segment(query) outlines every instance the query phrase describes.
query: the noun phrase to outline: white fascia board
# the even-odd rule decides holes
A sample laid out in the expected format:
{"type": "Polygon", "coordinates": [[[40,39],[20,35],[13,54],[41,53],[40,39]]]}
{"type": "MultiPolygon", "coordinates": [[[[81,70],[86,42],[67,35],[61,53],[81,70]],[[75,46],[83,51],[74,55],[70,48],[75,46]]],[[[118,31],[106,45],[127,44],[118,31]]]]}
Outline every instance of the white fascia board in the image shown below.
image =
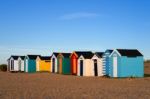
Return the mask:
{"type": "Polygon", "coordinates": [[[80,59],[85,59],[82,54],[79,58],[80,59]]]}
{"type": "Polygon", "coordinates": [[[99,59],[99,58],[95,53],[91,59],[99,59]]]}
{"type": "Polygon", "coordinates": [[[121,54],[115,49],[113,51],[109,56],[110,57],[116,52],[121,58],[121,54]]]}

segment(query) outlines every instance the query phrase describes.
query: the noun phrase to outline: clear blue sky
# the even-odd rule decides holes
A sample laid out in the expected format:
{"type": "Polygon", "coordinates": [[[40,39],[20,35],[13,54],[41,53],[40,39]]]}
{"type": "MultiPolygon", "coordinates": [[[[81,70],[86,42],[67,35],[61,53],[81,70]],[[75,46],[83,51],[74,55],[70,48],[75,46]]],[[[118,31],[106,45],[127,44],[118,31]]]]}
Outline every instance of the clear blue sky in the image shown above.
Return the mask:
{"type": "Polygon", "coordinates": [[[12,54],[22,55],[31,54],[51,55],[52,51],[63,51],[70,52],[76,50],[82,50],[103,51],[106,49],[124,48],[128,48],[139,49],[144,55],[146,59],[150,58],[150,4],[150,0],[0,0],[0,63],[6,63],[6,59],[12,54]]]}

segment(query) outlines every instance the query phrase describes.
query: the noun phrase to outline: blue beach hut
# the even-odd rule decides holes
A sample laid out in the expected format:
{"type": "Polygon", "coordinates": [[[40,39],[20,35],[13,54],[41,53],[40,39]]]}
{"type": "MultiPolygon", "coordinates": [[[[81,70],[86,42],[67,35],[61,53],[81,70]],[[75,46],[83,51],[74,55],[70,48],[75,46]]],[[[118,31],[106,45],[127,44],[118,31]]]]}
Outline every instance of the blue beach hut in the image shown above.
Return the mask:
{"type": "Polygon", "coordinates": [[[109,69],[110,65],[109,66],[110,62],[109,64],[109,58],[110,54],[114,51],[110,49],[109,49],[107,50],[106,50],[102,56],[103,64],[103,75],[107,75],[108,77],[109,73],[109,69]]]}
{"type": "Polygon", "coordinates": [[[115,49],[117,50],[113,50],[113,51],[109,57],[109,64],[110,62],[109,67],[110,65],[109,70],[109,76],[112,77],[143,77],[144,75],[144,62],[143,55],[136,49],[115,49]]]}

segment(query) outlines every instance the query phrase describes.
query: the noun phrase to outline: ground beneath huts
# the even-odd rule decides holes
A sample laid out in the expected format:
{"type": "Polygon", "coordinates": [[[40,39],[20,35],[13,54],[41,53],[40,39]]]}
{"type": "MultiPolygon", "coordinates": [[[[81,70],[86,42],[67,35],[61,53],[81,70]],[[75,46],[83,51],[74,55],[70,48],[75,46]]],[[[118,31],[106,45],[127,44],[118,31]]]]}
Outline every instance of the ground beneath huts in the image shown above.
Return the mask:
{"type": "Polygon", "coordinates": [[[99,77],[81,77],[65,75],[46,73],[35,73],[31,74],[25,73],[18,73],[0,72],[0,99],[150,99],[150,63],[145,63],[145,78],[130,78],[118,79],[99,77]]]}

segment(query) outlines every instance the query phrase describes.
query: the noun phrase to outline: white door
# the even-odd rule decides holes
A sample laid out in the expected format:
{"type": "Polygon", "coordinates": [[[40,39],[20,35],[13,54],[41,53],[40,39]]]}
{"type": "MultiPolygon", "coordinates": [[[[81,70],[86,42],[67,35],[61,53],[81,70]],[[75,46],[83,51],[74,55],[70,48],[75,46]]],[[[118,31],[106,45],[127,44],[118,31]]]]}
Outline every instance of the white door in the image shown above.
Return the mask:
{"type": "Polygon", "coordinates": [[[24,61],[21,61],[21,71],[24,71],[24,61]]]}
{"type": "Polygon", "coordinates": [[[117,57],[115,55],[113,58],[113,77],[117,77],[117,57]]]}

